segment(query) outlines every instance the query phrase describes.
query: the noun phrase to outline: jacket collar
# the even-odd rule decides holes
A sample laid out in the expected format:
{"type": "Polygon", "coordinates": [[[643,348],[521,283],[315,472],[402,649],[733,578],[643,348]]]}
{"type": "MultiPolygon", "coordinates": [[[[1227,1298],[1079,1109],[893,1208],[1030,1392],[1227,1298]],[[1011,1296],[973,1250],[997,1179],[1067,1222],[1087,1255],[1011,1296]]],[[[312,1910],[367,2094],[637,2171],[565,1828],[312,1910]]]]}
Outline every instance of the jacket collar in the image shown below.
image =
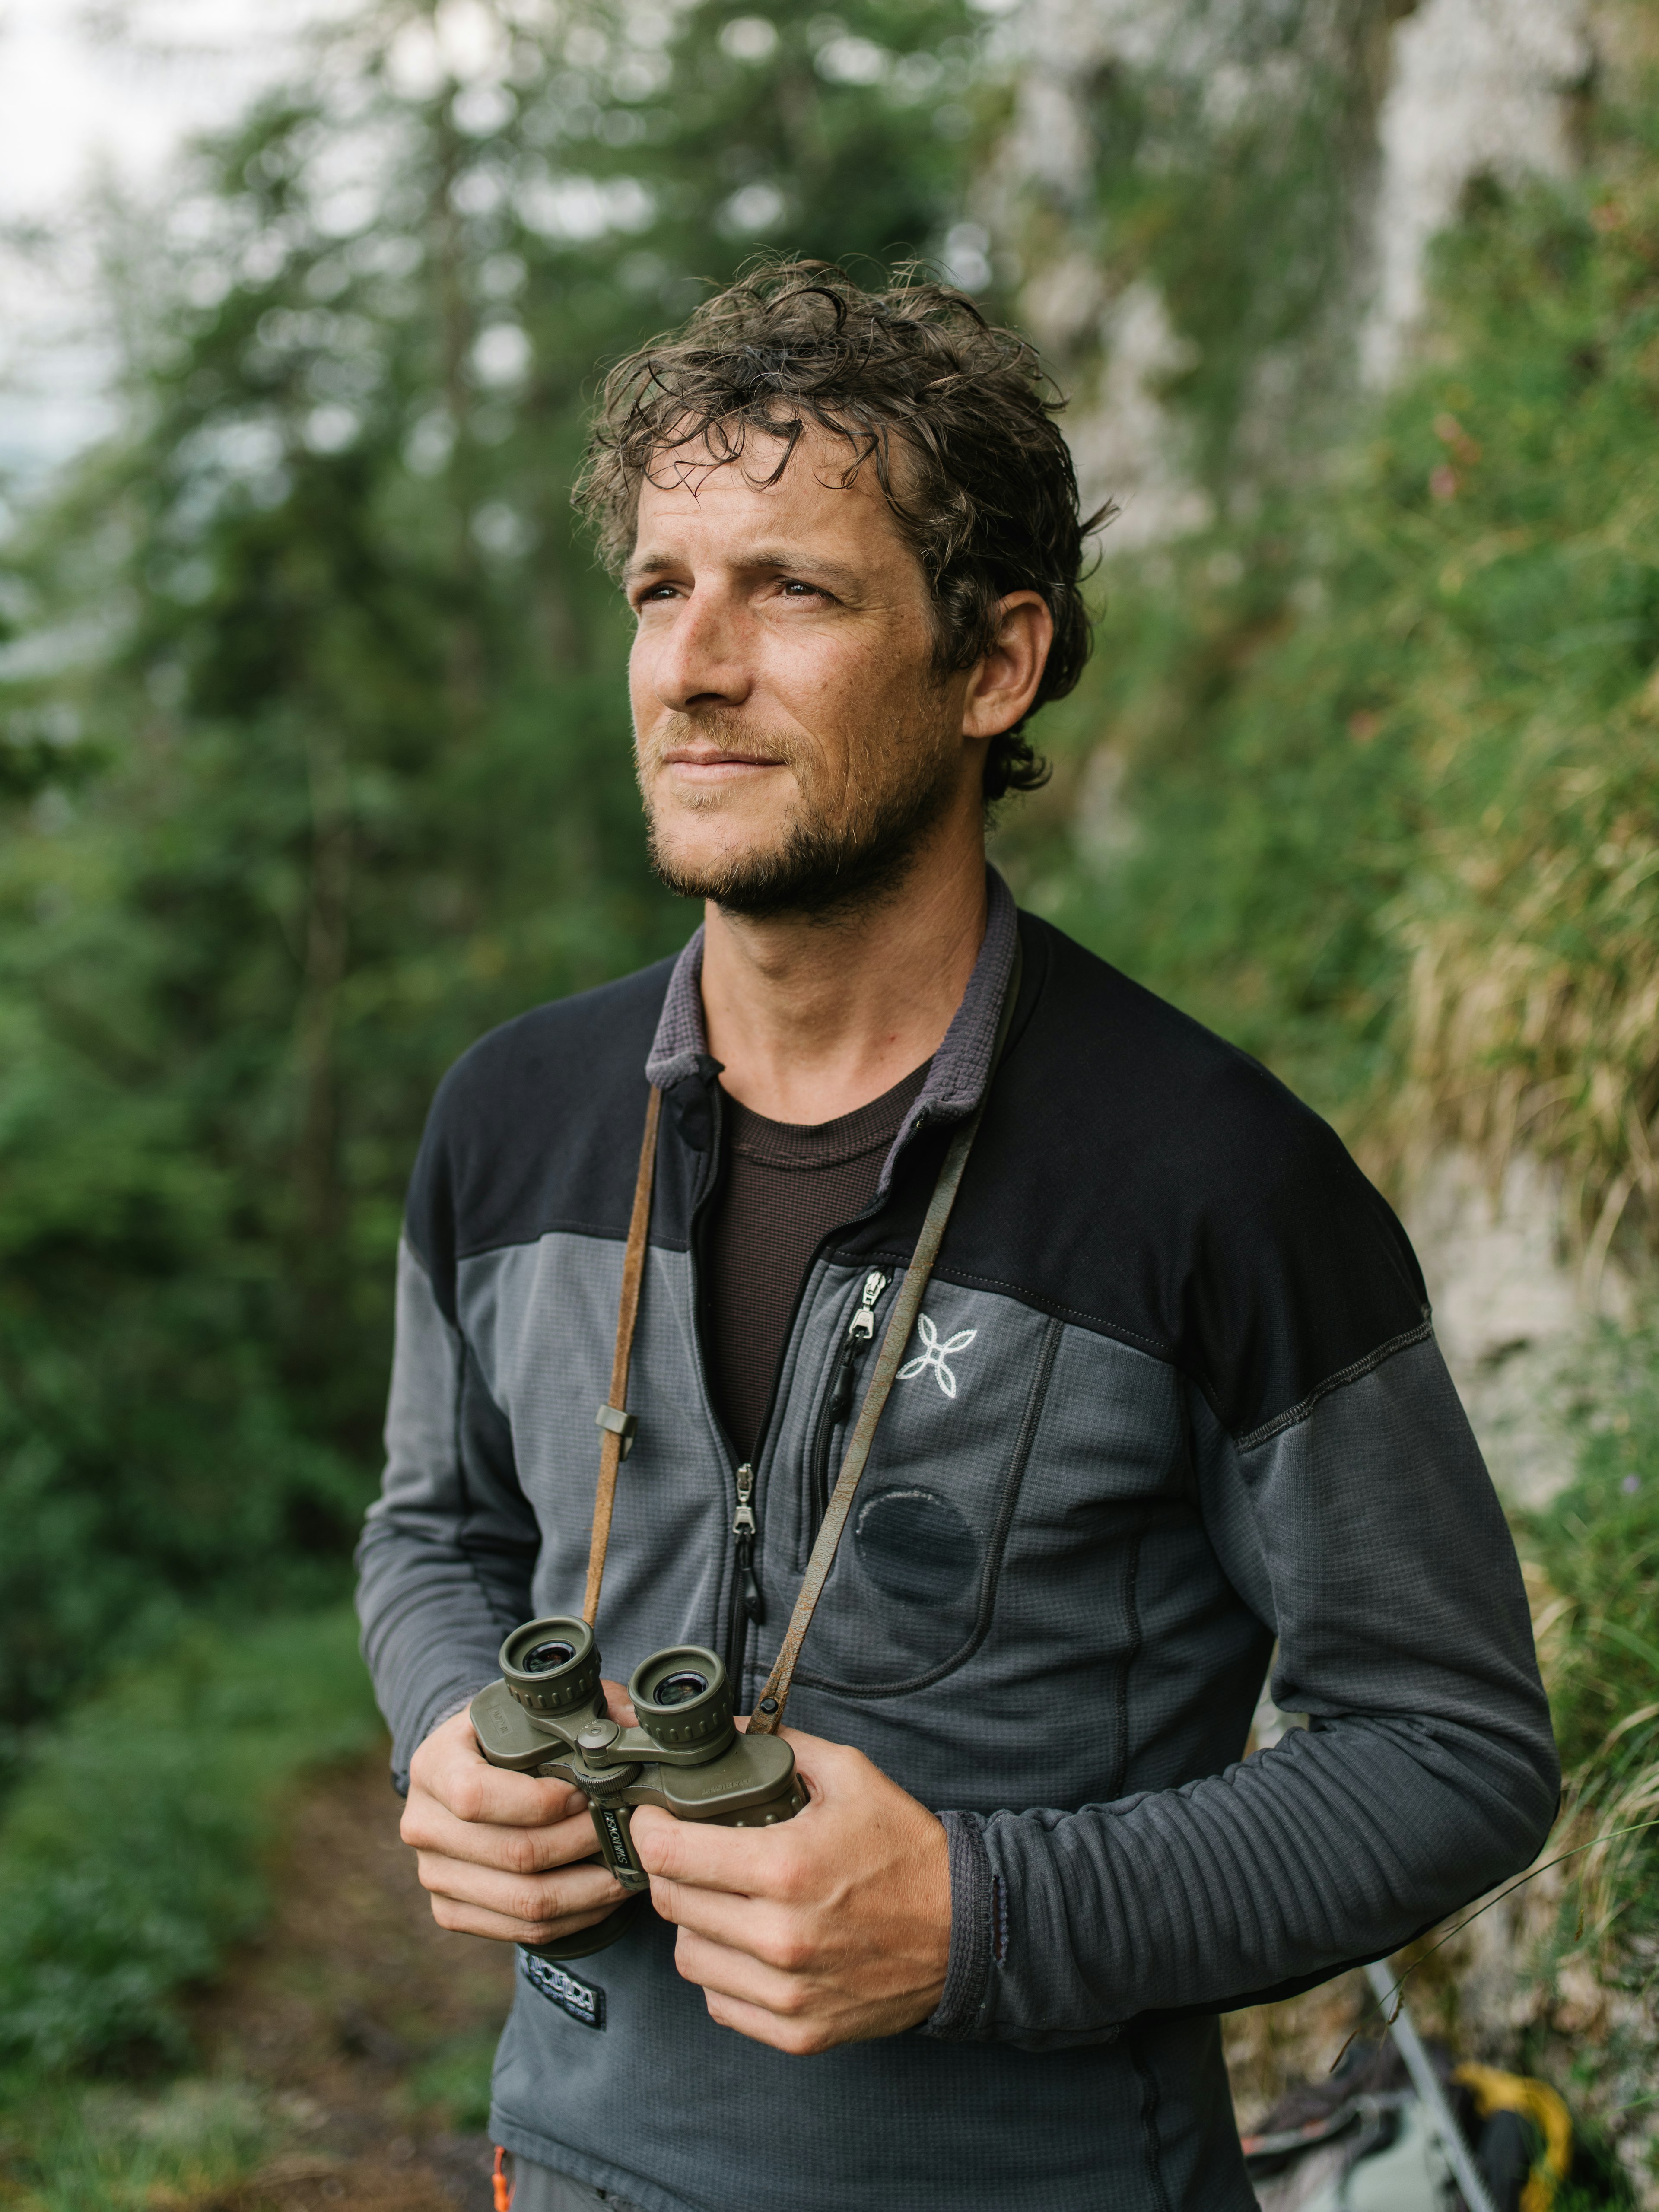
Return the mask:
{"type": "MultiPolygon", "coordinates": [[[[1018,921],[1013,898],[1000,872],[988,864],[988,910],[986,933],[962,1000],[931,1065],[926,1083],[882,1170],[877,1196],[885,1195],[900,1153],[908,1139],[925,1123],[962,1121],[977,1107],[988,1083],[998,1025],[1014,961],[1018,921]]],[[[700,988],[704,933],[700,925],[675,963],[645,1072],[648,1081],[665,1091],[697,1075],[712,1079],[720,1066],[708,1055],[700,988]]]]}

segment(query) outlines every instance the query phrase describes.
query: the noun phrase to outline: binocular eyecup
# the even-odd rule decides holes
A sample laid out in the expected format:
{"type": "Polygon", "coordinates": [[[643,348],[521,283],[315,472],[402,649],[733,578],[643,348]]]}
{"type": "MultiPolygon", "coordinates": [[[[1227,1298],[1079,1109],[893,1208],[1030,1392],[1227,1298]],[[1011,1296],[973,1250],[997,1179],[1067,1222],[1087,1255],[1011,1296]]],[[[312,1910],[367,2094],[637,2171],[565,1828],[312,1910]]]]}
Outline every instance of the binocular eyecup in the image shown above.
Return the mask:
{"type": "Polygon", "coordinates": [[[578,1618],[550,1617],[525,1623],[509,1634],[501,1648],[500,1661],[504,1680],[512,1696],[532,1715],[564,1716],[580,1710],[604,1711],[600,1656],[590,1626],[578,1618]]]}
{"type": "Polygon", "coordinates": [[[719,1656],[705,1648],[688,1644],[667,1649],[647,1658],[635,1671],[628,1688],[641,1728],[664,1750],[682,1750],[696,1746],[714,1752],[732,1741],[734,1699],[724,1666],[719,1656]]]}
{"type": "MultiPolygon", "coordinates": [[[[655,1746],[666,1752],[699,1751],[712,1757],[734,1739],[734,1698],[721,1659],[706,1648],[688,1644],[669,1648],[648,1657],[635,1669],[628,1687],[640,1727],[655,1746]]],[[[568,1716],[582,1710],[604,1712],[600,1655],[590,1626],[574,1617],[552,1616],[530,1621],[512,1632],[501,1647],[502,1677],[512,1697],[532,1715],[568,1716]]]]}

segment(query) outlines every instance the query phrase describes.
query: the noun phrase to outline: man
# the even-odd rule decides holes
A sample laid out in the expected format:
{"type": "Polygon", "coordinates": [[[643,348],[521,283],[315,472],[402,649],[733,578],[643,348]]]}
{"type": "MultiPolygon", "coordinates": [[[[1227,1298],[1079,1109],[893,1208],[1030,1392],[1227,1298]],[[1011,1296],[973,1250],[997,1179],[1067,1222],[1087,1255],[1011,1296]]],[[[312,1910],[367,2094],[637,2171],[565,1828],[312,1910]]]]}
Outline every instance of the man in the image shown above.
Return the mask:
{"type": "Polygon", "coordinates": [[[441,1924],[527,1947],[593,1926],[619,1902],[579,1796],[483,1763],[464,1710],[520,1620],[580,1609],[626,1232],[650,1085],[665,1098],[629,1401],[639,1433],[619,1482],[599,1636],[613,1668],[687,1639],[722,1650],[747,1711],[767,1678],[947,1144],[983,1103],[959,1197],[797,1673],[789,1734],[811,1802],[787,1825],[750,1832],[634,1815],[654,1914],[556,1977],[525,1970],[495,2072],[495,2133],[515,2160],[517,2212],[618,2202],[656,2212],[1247,2208],[1216,2014],[1385,1954],[1530,1858],[1553,1817],[1559,1778],[1512,1547],[1431,1334],[1419,1272],[1401,1231],[1328,1128],[1255,1064],[1028,915],[983,862],[987,803],[1036,780],[1026,718],[1074,683],[1086,648],[1075,481],[1030,352],[951,292],[918,283],[870,296],[838,271],[784,267],[737,286],[609,379],[582,494],[636,615],[630,694],[653,865],[706,918],[679,960],[528,1015],[482,1041],[444,1081],[413,1180],[402,1270],[386,1486],[362,1546],[364,1638],[409,1795],[404,1827],[441,1924]],[[1274,1638],[1274,1697],[1310,1726],[1238,1764],[1274,1638]]]}

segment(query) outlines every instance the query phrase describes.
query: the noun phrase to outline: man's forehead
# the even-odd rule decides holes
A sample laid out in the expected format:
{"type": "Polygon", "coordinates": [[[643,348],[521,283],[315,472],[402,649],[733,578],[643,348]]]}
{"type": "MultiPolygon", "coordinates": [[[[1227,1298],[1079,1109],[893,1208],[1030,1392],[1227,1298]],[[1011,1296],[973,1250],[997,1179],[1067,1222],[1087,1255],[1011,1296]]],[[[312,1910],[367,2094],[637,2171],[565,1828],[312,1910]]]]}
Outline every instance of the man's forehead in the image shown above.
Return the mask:
{"type": "Polygon", "coordinates": [[[757,429],[735,455],[699,439],[659,449],[641,485],[635,552],[628,565],[629,574],[648,570],[668,556],[668,542],[683,543],[686,535],[753,539],[744,557],[756,565],[787,567],[818,544],[878,556],[905,547],[872,461],[848,475],[858,449],[840,435],[808,425],[790,450],[781,435],[757,429]]]}
{"type": "MultiPolygon", "coordinates": [[[[735,479],[759,489],[799,484],[809,477],[823,477],[828,485],[837,487],[869,451],[868,436],[811,422],[781,416],[775,422],[744,420],[711,425],[699,431],[685,422],[669,425],[651,458],[647,480],[666,489],[699,481],[713,474],[726,481],[735,479]]],[[[858,481],[874,471],[856,468],[858,481]]]]}

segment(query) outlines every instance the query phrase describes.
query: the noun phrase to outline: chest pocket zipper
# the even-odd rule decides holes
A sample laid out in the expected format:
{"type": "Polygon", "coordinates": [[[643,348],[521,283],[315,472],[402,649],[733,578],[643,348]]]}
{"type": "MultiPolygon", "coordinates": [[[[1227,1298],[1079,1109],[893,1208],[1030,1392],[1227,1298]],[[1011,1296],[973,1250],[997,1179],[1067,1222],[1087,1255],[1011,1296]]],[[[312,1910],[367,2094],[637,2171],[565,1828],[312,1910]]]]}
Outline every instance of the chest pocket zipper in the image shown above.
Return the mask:
{"type": "Polygon", "coordinates": [[[892,1278],[882,1270],[872,1270],[866,1277],[858,1306],[853,1314],[820,1413],[814,1435],[810,1465],[810,1523],[808,1540],[815,1534],[828,1507],[832,1485],[830,1464],[831,1445],[836,1428],[846,1420],[851,1410],[857,1368],[874,1340],[874,1308],[892,1278]]]}
{"type": "MultiPolygon", "coordinates": [[[[827,1508],[831,1486],[828,1469],[834,1430],[850,1411],[856,1368],[874,1338],[874,1308],[891,1279],[884,1270],[872,1270],[866,1277],[859,1304],[851,1319],[815,1431],[811,1459],[812,1527],[814,1532],[827,1508]]],[[[764,1621],[764,1601],[753,1561],[758,1527],[752,1504],[755,1478],[753,1464],[745,1461],[735,1469],[737,1503],[731,1526],[736,1550],[727,1658],[728,1674],[738,1680],[748,1626],[764,1621]]]]}

